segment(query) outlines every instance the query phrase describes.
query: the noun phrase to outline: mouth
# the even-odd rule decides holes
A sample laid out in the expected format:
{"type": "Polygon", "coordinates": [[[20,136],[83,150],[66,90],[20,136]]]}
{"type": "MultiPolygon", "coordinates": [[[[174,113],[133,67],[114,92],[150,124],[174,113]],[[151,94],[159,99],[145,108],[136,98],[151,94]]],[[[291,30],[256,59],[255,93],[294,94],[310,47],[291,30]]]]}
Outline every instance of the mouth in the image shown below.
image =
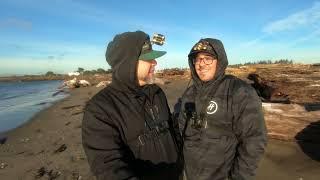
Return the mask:
{"type": "Polygon", "coordinates": [[[208,72],[210,70],[205,69],[201,69],[198,71],[202,74],[204,74],[208,72]]]}

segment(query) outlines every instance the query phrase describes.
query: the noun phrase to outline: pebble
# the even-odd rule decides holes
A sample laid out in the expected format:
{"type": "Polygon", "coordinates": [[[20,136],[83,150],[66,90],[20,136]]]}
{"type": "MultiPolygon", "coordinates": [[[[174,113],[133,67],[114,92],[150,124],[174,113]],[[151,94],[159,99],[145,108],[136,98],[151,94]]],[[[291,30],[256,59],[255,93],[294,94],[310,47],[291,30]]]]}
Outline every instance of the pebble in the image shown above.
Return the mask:
{"type": "Polygon", "coordinates": [[[2,162],[1,164],[0,162],[0,169],[3,169],[7,167],[9,165],[7,164],[2,162]]]}
{"type": "Polygon", "coordinates": [[[29,138],[28,138],[21,139],[21,142],[25,142],[25,143],[30,141],[30,139],[29,138]]]}

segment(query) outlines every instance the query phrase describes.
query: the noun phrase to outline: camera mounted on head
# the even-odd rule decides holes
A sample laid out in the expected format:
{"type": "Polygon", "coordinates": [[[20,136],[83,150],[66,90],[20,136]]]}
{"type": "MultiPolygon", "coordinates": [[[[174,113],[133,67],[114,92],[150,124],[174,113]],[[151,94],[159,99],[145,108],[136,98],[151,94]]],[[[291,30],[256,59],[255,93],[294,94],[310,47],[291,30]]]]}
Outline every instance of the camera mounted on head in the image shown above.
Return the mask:
{"type": "Polygon", "coordinates": [[[165,36],[161,34],[155,33],[152,38],[151,42],[152,44],[156,44],[162,46],[164,44],[165,40],[165,36]]]}

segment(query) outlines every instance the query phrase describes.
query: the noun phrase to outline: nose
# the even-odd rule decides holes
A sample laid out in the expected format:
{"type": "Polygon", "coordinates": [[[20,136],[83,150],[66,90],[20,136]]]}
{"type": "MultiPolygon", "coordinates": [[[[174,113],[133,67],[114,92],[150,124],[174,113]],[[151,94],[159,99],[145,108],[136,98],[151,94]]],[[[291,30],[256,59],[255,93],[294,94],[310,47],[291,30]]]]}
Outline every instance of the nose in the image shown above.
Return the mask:
{"type": "Polygon", "coordinates": [[[206,65],[204,61],[202,59],[199,64],[200,67],[201,65],[201,67],[206,65]]]}
{"type": "Polygon", "coordinates": [[[157,65],[157,61],[156,60],[152,60],[151,63],[154,67],[155,66],[157,65]]]}

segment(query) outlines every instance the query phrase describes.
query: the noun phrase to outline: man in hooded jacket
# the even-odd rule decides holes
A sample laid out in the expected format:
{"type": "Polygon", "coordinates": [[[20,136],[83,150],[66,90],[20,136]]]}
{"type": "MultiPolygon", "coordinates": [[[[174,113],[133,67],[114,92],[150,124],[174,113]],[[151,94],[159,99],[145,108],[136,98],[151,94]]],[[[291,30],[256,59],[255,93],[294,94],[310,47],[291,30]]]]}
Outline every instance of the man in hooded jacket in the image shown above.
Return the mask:
{"type": "Polygon", "coordinates": [[[193,46],[188,56],[193,83],[184,93],[175,106],[175,111],[174,115],[179,121],[180,131],[183,138],[183,144],[182,144],[185,161],[185,175],[187,180],[250,180],[254,178],[256,168],[264,152],[267,140],[265,123],[260,100],[255,91],[252,87],[243,81],[231,75],[225,75],[225,70],[228,64],[227,56],[221,41],[216,39],[207,38],[201,40],[193,46]]]}
{"type": "Polygon", "coordinates": [[[128,179],[132,180],[141,179],[177,179],[179,175],[178,169],[176,164],[177,156],[177,149],[175,139],[174,127],[178,128],[178,124],[173,122],[164,92],[156,84],[148,84],[147,79],[154,74],[155,59],[165,54],[165,52],[152,50],[152,46],[148,35],[141,31],[123,33],[115,36],[113,40],[108,45],[106,52],[106,58],[112,69],[112,83],[93,97],[87,104],[84,115],[82,129],[82,135],[83,145],[91,170],[98,180],[104,180],[108,179],[121,180],[128,179]]]}

